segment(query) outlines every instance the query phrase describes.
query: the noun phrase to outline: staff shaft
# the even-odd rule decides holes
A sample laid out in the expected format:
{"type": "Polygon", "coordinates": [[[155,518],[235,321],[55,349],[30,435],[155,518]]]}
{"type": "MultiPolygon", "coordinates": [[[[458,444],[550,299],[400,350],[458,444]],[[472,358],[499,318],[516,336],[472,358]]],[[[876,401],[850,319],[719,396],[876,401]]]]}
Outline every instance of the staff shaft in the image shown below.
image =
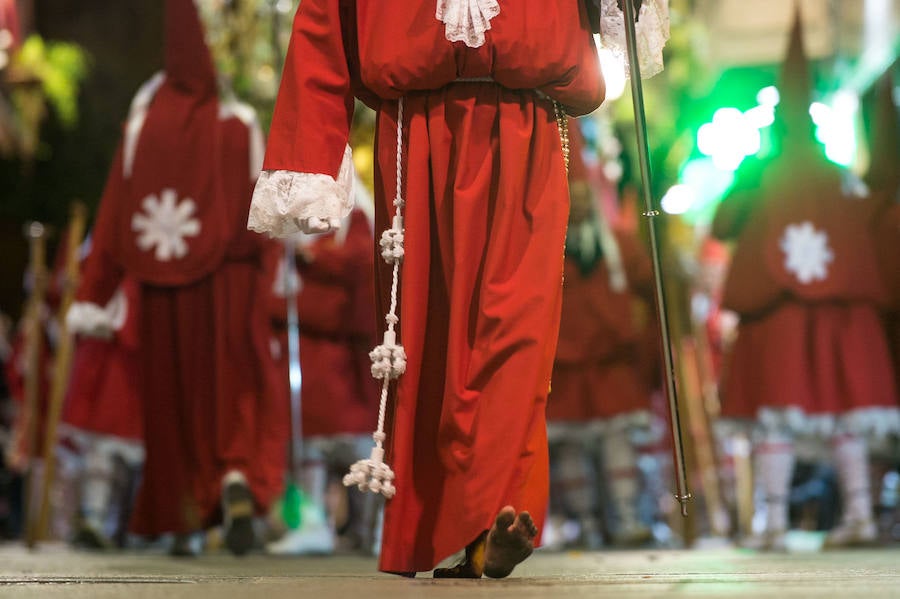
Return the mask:
{"type": "Polygon", "coordinates": [[[650,237],[655,287],[655,294],[665,372],[666,392],[670,412],[676,474],[676,481],[678,488],[676,498],[680,502],[682,515],[687,517],[687,503],[691,498],[687,481],[681,428],[665,291],[663,283],[658,234],[655,220],[659,213],[654,207],[651,184],[652,176],[639,61],[636,41],[635,18],[636,13],[633,0],[623,0],[623,7],[630,74],[631,88],[635,117],[637,144],[645,210],[643,214],[647,219],[650,237]]]}

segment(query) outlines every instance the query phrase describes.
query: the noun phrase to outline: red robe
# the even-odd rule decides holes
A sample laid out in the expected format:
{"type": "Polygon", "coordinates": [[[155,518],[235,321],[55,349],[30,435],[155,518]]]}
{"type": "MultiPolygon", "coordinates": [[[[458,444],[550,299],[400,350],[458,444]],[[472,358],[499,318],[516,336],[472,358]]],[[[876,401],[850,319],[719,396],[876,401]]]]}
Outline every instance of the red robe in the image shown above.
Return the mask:
{"type": "MultiPolygon", "coordinates": [[[[386,228],[393,212],[397,162],[397,98],[404,97],[403,142],[403,195],[405,199],[405,253],[401,281],[400,339],[410,359],[389,406],[388,461],[396,473],[397,494],[387,503],[380,568],[386,571],[425,571],[469,543],[490,526],[504,504],[530,511],[541,526],[547,504],[548,474],[545,408],[558,329],[561,294],[562,254],[567,218],[567,184],[559,130],[549,95],[574,115],[590,112],[602,102],[604,88],[583,2],[551,3],[528,0],[503,5],[480,49],[449,42],[431,4],[402,6],[349,0],[304,0],[298,12],[271,131],[265,169],[337,176],[349,130],[354,93],[378,111],[376,138],[376,232],[386,228]],[[456,81],[485,78],[493,81],[456,81]]],[[[378,258],[377,277],[382,309],[387,307],[391,271],[378,258]]]]}
{"type": "Polygon", "coordinates": [[[266,241],[246,231],[249,195],[256,178],[262,142],[253,110],[234,102],[219,102],[216,75],[194,3],[189,0],[166,0],[165,70],[140,90],[133,103],[122,144],[111,171],[94,228],[93,244],[77,299],[88,304],[105,305],[124,273],[140,282],[141,309],[139,382],[144,416],[146,460],[131,525],[138,534],[188,533],[215,523],[219,517],[223,476],[235,470],[243,473],[261,513],[281,490],[286,460],[287,424],[269,373],[269,320],[262,306],[271,290],[262,261],[266,241]]]}
{"type": "Polygon", "coordinates": [[[879,256],[882,264],[882,270],[886,279],[890,296],[889,306],[885,316],[885,326],[893,360],[895,378],[898,389],[900,389],[900,204],[897,200],[898,192],[882,195],[883,208],[879,216],[878,239],[879,256]]]}
{"type": "Polygon", "coordinates": [[[68,426],[84,432],[113,436],[140,442],[143,438],[143,422],[137,381],[139,373],[139,285],[134,281],[126,278],[121,287],[126,312],[121,326],[109,340],[82,336],[78,338],[74,354],[62,421],[68,426]]]}
{"type": "Polygon", "coordinates": [[[613,290],[606,262],[601,260],[590,272],[584,274],[576,260],[567,256],[564,277],[562,317],[550,399],[546,416],[550,422],[584,422],[609,419],[624,415],[650,411],[650,384],[642,367],[644,334],[647,324],[638,321],[637,303],[644,301],[652,283],[651,262],[636,238],[621,234],[616,234],[628,286],[622,291],[613,290]]]}
{"type": "MultiPolygon", "coordinates": [[[[77,299],[104,306],[124,273],[139,279],[142,316],[140,325],[139,380],[144,415],[146,458],[141,485],[132,518],[132,528],[137,534],[154,535],[166,532],[189,532],[212,524],[218,519],[222,476],[230,470],[244,471],[260,512],[264,512],[283,487],[288,427],[274,382],[266,373],[270,359],[267,315],[254,307],[264,304],[271,289],[260,260],[267,241],[245,230],[251,181],[252,130],[242,119],[216,109],[215,145],[207,149],[217,193],[215,217],[201,222],[203,256],[221,256],[202,265],[207,272],[192,278],[176,267],[154,270],[141,261],[132,271],[128,257],[141,254],[116,250],[137,240],[128,217],[135,212],[133,179],[124,175],[121,150],[113,164],[94,230],[94,247],[87,261],[77,299]],[[140,278],[148,273],[165,275],[168,282],[140,278]]],[[[138,141],[135,166],[151,170],[156,151],[145,128],[138,141]]],[[[196,264],[189,255],[194,238],[187,236],[187,261],[196,264]]],[[[168,183],[161,179],[157,184],[162,189],[168,183]]],[[[204,210],[194,216],[203,220],[204,210]]]]}
{"type": "Polygon", "coordinates": [[[758,187],[726,198],[715,218],[714,232],[719,238],[738,238],[724,291],[723,306],[738,312],[741,318],[736,341],[724,372],[722,416],[754,419],[766,408],[799,410],[805,417],[800,426],[814,425],[816,415],[828,422],[836,416],[854,418],[861,432],[897,421],[897,397],[885,336],[878,312],[888,299],[873,240],[877,202],[843,194],[840,175],[835,167],[817,163],[825,158],[803,157],[768,166],[758,187]],[[806,235],[807,249],[817,244],[826,251],[803,254],[802,247],[795,248],[796,265],[791,266],[790,237],[806,235]]]}

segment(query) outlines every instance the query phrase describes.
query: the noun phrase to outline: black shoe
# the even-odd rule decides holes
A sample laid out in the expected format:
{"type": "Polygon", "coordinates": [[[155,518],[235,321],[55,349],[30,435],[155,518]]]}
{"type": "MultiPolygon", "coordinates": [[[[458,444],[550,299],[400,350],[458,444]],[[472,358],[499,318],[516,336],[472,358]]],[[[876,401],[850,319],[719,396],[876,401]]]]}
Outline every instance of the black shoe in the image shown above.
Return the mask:
{"type": "Polygon", "coordinates": [[[113,546],[112,542],[94,528],[88,525],[82,525],[76,532],[72,538],[71,542],[73,546],[79,549],[84,549],[94,551],[103,551],[111,549],[113,546]]]}
{"type": "Polygon", "coordinates": [[[234,556],[245,556],[253,547],[255,542],[255,534],[253,526],[254,506],[253,498],[249,488],[244,481],[228,483],[223,490],[222,503],[225,537],[225,545],[234,556]]]}
{"type": "Polygon", "coordinates": [[[172,545],[169,550],[169,555],[173,557],[186,558],[196,557],[198,553],[195,549],[193,543],[193,535],[189,534],[175,534],[172,545]]]}

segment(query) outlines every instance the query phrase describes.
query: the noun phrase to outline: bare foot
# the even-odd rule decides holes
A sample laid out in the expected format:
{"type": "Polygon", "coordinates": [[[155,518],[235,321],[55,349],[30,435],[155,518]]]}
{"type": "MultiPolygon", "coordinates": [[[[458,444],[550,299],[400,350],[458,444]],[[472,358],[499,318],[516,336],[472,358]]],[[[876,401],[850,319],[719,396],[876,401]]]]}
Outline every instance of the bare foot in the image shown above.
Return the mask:
{"type": "Polygon", "coordinates": [[[439,568],[434,570],[433,575],[434,578],[470,578],[474,579],[481,578],[484,570],[487,530],[474,541],[467,546],[465,557],[459,564],[449,568],[439,568]]]}
{"type": "Polygon", "coordinates": [[[533,552],[534,540],[538,531],[529,513],[524,511],[516,515],[515,509],[511,506],[506,506],[499,512],[494,525],[488,533],[485,554],[485,561],[484,574],[493,578],[504,578],[512,572],[515,566],[525,560],[533,552]]]}

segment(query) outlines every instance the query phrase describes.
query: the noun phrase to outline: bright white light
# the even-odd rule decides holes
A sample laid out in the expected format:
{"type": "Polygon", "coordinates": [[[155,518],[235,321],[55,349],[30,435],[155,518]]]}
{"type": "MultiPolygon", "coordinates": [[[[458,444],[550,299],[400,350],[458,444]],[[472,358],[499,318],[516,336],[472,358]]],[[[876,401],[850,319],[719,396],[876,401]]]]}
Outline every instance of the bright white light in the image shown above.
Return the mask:
{"type": "Polygon", "coordinates": [[[859,107],[859,96],[847,90],[840,90],[832,97],[830,106],[821,102],[815,102],[810,106],[809,113],[816,126],[816,139],[825,145],[825,152],[829,160],[841,165],[848,166],[852,164],[855,157],[857,148],[855,124],[859,107]]]}
{"type": "Polygon", "coordinates": [[[716,153],[712,158],[714,166],[720,170],[728,172],[733,172],[739,167],[746,155],[739,151],[735,151],[734,149],[716,153]]]}
{"type": "Polygon", "coordinates": [[[764,115],[751,114],[749,117],[736,108],[726,107],[720,109],[714,114],[712,122],[704,125],[698,130],[697,142],[699,150],[705,155],[712,157],[716,167],[728,171],[733,171],[738,167],[745,157],[758,153],[761,146],[761,138],[757,122],[763,120],[764,115]]]}
{"type": "Polygon", "coordinates": [[[741,120],[742,115],[741,111],[736,108],[730,107],[724,107],[719,109],[714,113],[713,122],[718,122],[724,124],[729,124],[736,123],[741,120]]]}
{"type": "Polygon", "coordinates": [[[599,47],[598,52],[602,72],[606,87],[606,100],[611,101],[620,98],[624,93],[627,81],[625,73],[624,63],[621,57],[615,55],[607,49],[599,47]]]}
{"type": "Polygon", "coordinates": [[[813,102],[809,108],[809,114],[815,124],[820,127],[826,126],[826,124],[832,119],[833,115],[832,108],[822,102],[813,102]]]}
{"type": "Polygon", "coordinates": [[[711,123],[706,123],[699,128],[697,136],[698,148],[705,156],[713,156],[720,146],[719,136],[715,126],[711,123]]]}
{"type": "Polygon", "coordinates": [[[771,126],[774,122],[774,108],[766,105],[760,105],[750,109],[744,113],[745,120],[752,126],[758,130],[771,126]]]}
{"type": "Polygon", "coordinates": [[[853,114],[859,109],[859,97],[854,93],[848,90],[840,90],[835,93],[832,103],[833,111],[846,115],[853,114]]]}
{"type": "Polygon", "coordinates": [[[683,184],[676,184],[670,188],[661,200],[661,206],[664,211],[669,214],[682,214],[688,211],[697,201],[697,193],[691,186],[683,184]]]}
{"type": "Polygon", "coordinates": [[[761,106],[767,106],[773,108],[779,104],[780,100],[780,94],[778,90],[775,86],[767,86],[767,87],[760,89],[756,97],[757,103],[761,106]]]}

